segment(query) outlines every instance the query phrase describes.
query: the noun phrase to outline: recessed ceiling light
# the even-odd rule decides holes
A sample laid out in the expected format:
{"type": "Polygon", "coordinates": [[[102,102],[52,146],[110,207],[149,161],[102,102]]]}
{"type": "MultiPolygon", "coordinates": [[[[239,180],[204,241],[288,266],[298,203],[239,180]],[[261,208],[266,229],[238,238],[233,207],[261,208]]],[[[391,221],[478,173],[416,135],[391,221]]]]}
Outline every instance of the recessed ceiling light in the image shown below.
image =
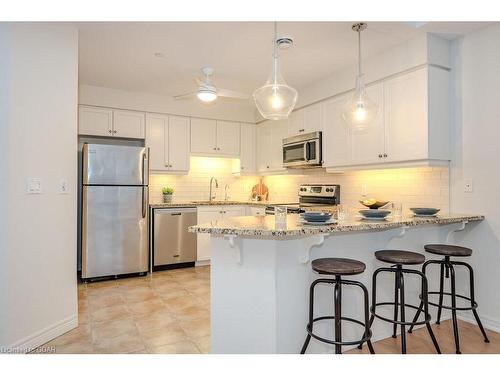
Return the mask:
{"type": "Polygon", "coordinates": [[[155,54],[154,52],[154,56],[158,58],[162,58],[165,57],[164,53],[160,52],[156,52],[155,54]]]}

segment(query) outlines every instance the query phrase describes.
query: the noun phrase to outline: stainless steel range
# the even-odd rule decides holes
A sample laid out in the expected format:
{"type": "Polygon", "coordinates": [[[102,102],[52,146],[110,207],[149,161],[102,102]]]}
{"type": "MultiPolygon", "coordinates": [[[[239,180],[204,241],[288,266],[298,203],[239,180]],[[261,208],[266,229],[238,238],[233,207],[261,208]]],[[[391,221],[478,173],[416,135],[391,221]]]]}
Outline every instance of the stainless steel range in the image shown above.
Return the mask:
{"type": "MultiPolygon", "coordinates": [[[[332,184],[301,184],[298,190],[299,202],[295,204],[289,204],[285,205],[288,213],[300,213],[305,211],[305,209],[314,209],[315,207],[319,209],[324,208],[330,208],[339,204],[340,204],[340,185],[332,184]]],[[[271,205],[266,207],[266,214],[274,215],[274,207],[281,205],[271,205]]]]}

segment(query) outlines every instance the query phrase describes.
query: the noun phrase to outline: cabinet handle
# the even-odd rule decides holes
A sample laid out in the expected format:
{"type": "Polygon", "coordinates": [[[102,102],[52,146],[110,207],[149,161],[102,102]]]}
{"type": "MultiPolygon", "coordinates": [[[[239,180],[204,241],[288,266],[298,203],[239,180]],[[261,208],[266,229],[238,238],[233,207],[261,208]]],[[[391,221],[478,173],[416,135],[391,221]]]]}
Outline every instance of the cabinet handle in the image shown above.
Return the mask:
{"type": "Polygon", "coordinates": [[[300,129],[299,132],[304,132],[305,129],[300,129]]]}
{"type": "Polygon", "coordinates": [[[118,132],[115,130],[113,130],[113,133],[116,134],[118,132]]]}
{"type": "Polygon", "coordinates": [[[244,166],[241,166],[242,171],[244,168],[244,166]]]}
{"type": "Polygon", "coordinates": [[[218,151],[220,151],[220,148],[217,148],[218,151]]]}
{"type": "Polygon", "coordinates": [[[387,154],[385,153],[383,155],[385,159],[387,156],[387,154]]]}
{"type": "Polygon", "coordinates": [[[383,157],[382,154],[379,154],[378,157],[381,158],[383,157]]]}
{"type": "Polygon", "coordinates": [[[269,169],[271,167],[267,166],[265,167],[269,169]]]}
{"type": "Polygon", "coordinates": [[[110,130],[107,131],[111,134],[112,132],[111,128],[110,130]]]}

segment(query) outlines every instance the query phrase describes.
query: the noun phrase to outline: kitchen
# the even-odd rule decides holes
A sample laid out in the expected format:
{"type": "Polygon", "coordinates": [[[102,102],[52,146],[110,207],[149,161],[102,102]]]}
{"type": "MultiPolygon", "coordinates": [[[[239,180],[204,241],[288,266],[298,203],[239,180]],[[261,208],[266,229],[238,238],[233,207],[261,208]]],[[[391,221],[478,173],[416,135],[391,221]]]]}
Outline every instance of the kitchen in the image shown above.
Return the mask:
{"type": "MultiPolygon", "coordinates": [[[[477,103],[472,93],[483,93],[475,64],[480,57],[498,54],[488,47],[500,32],[499,23],[463,23],[429,22],[419,26],[402,22],[286,22],[242,23],[77,23],[73,25],[8,25],[13,46],[36,43],[25,38],[37,33],[54,37],[37,41],[66,52],[47,58],[71,82],[57,81],[68,91],[50,94],[66,100],[66,118],[78,118],[54,150],[68,157],[65,166],[53,173],[32,158],[18,159],[25,167],[16,178],[25,209],[35,204],[33,228],[47,234],[43,214],[56,202],[57,212],[71,212],[71,221],[61,215],[59,236],[66,245],[59,255],[44,251],[44,257],[75,265],[53,274],[47,261],[32,259],[30,268],[42,263],[41,280],[52,280],[48,300],[59,304],[57,317],[45,306],[33,320],[36,298],[24,309],[12,298],[4,323],[17,314],[25,327],[10,327],[2,338],[2,347],[78,354],[89,353],[238,354],[289,353],[369,353],[372,339],[374,353],[500,353],[500,323],[494,294],[497,220],[488,200],[498,183],[485,170],[495,165],[484,157],[494,146],[476,147],[475,139],[487,140],[491,125],[486,119],[481,135],[473,129],[477,103]],[[436,298],[431,298],[421,326],[430,326],[405,335],[416,312],[407,308],[404,329],[397,328],[405,313],[396,309],[405,295],[411,305],[427,304],[420,280],[406,279],[406,291],[392,278],[380,278],[376,298],[372,290],[372,276],[385,263],[374,255],[375,250],[405,250],[436,261],[442,257],[423,248],[429,244],[455,245],[473,249],[472,256],[460,259],[474,267],[475,287],[470,292],[468,274],[457,270],[457,297],[474,293],[468,313],[442,308],[442,325],[436,324],[436,298]],[[317,292],[314,306],[309,299],[310,284],[319,278],[315,259],[340,257],[364,263],[363,271],[344,277],[365,285],[369,297],[368,316],[376,317],[372,327],[364,321],[366,331],[342,323],[342,337],[337,321],[318,331],[307,328],[310,307],[317,313],[340,309],[333,300],[333,285],[317,292]],[[273,79],[298,94],[284,114],[273,115],[259,103],[259,91],[273,79]],[[353,125],[345,107],[354,97],[364,97],[369,118],[364,126],[353,125]],[[385,298],[396,302],[394,322],[381,321],[373,308],[385,298]],[[230,30],[211,52],[182,35],[202,35],[212,40],[230,30]],[[302,69],[312,50],[319,54],[330,44],[339,48],[316,65],[302,69]],[[223,61],[236,42],[253,34],[239,60],[223,61]],[[308,214],[327,218],[326,226],[308,221],[308,214]],[[420,217],[413,208],[433,208],[438,211],[420,217]],[[330,41],[315,42],[319,36],[328,33],[330,41]],[[208,104],[202,94],[214,95],[208,104]],[[58,294],[69,297],[61,303],[58,294]],[[187,56],[173,56],[180,50],[187,56]]],[[[342,298],[342,316],[363,320],[362,292],[347,289],[342,298]]],[[[35,71],[25,78],[11,72],[20,84],[46,86],[46,81],[35,71]]],[[[439,268],[429,268],[426,280],[430,292],[440,288],[439,268]]],[[[3,275],[13,284],[20,266],[13,255],[6,263],[13,269],[3,275]]],[[[10,130],[7,152],[29,125],[10,130]]],[[[26,61],[27,52],[6,46],[15,61],[26,61]]],[[[19,298],[28,301],[38,288],[34,284],[20,291],[19,298]]],[[[17,246],[28,249],[38,246],[34,238],[20,238],[17,246]]],[[[400,270],[422,270],[423,262],[408,263],[400,270]]],[[[22,148],[28,152],[44,134],[39,133],[22,148]]],[[[452,265],[445,258],[447,292],[452,265]]],[[[50,241],[49,235],[41,235],[40,245],[50,241]]]]}

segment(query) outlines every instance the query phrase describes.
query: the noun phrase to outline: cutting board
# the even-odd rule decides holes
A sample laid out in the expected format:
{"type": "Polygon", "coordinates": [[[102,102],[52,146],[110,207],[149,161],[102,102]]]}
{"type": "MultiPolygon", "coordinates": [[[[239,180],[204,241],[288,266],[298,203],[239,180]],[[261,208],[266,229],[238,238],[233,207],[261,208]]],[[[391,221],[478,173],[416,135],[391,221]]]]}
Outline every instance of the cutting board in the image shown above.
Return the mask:
{"type": "Polygon", "coordinates": [[[254,199],[260,201],[264,201],[268,200],[268,188],[261,180],[258,184],[254,185],[252,189],[252,199],[254,199]]]}

